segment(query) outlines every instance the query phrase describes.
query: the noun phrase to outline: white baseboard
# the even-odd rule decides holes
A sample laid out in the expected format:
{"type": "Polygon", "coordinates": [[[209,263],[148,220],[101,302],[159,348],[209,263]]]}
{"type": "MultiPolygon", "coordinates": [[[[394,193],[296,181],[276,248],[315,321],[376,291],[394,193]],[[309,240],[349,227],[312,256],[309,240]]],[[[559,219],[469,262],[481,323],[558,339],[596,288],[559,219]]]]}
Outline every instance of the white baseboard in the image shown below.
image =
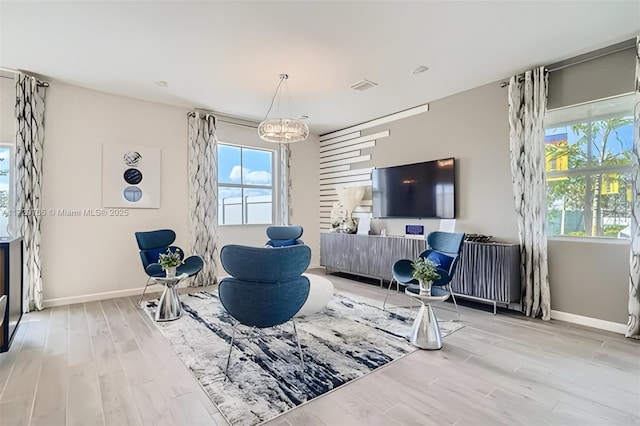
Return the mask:
{"type": "MultiPolygon", "coordinates": [[[[43,302],[43,307],[47,308],[95,301],[122,297],[137,296],[142,294],[144,287],[135,288],[90,294],[51,299],[45,299],[43,302]]],[[[161,292],[163,287],[159,285],[152,285],[147,289],[147,294],[156,292],[161,292]]],[[[187,287],[187,282],[185,280],[179,283],[179,288],[183,288],[187,287]]],[[[320,264],[310,264],[309,269],[314,268],[321,268],[320,264]]],[[[228,275],[223,275],[218,277],[218,281],[223,278],[228,275]]]]}
{"type": "MultiPolygon", "coordinates": [[[[68,305],[72,304],[90,302],[100,300],[138,295],[142,294],[144,287],[130,289],[113,291],[68,297],[44,300],[43,304],[45,308],[68,305]]],[[[153,291],[154,286],[149,289],[153,291]]]]}
{"type": "Polygon", "coordinates": [[[591,327],[613,332],[623,334],[625,334],[627,329],[627,325],[599,319],[564,312],[553,310],[551,310],[551,318],[554,319],[568,322],[591,327]]]}
{"type": "MultiPolygon", "coordinates": [[[[51,299],[45,299],[43,302],[43,307],[46,308],[96,301],[122,297],[137,296],[141,295],[144,289],[144,287],[135,288],[90,294],[51,299]]],[[[162,292],[163,286],[159,285],[150,285],[146,294],[162,292]]],[[[183,288],[187,287],[187,282],[185,280],[179,283],[178,287],[183,288]]]]}

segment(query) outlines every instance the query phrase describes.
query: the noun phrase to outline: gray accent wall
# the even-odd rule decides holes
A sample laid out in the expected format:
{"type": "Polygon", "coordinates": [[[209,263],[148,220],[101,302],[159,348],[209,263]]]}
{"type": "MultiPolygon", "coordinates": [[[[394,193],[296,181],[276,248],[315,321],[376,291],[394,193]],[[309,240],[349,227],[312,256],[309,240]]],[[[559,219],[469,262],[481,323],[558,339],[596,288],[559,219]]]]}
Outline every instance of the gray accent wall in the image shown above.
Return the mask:
{"type": "Polygon", "coordinates": [[[596,318],[626,325],[627,319],[629,260],[630,251],[629,244],[621,241],[600,241],[596,240],[580,241],[573,239],[556,238],[548,240],[549,273],[552,309],[558,311],[596,318]]]}
{"type": "MultiPolygon", "coordinates": [[[[510,169],[507,89],[502,87],[496,82],[432,102],[428,112],[361,131],[364,136],[389,129],[391,135],[376,142],[376,146],[366,151],[372,155],[371,161],[360,163],[359,167],[383,167],[432,160],[452,156],[456,158],[457,175],[456,198],[457,219],[456,230],[468,233],[480,233],[494,236],[499,242],[518,243],[518,238],[510,169]]],[[[621,241],[607,242],[554,239],[549,241],[550,282],[552,310],[619,323],[626,323],[627,313],[629,244],[621,241]]],[[[439,220],[372,220],[372,234],[384,228],[388,235],[403,235],[405,224],[424,224],[426,233],[439,229],[439,220]]]]}
{"type": "MultiPolygon", "coordinates": [[[[379,140],[371,151],[372,161],[361,163],[361,167],[383,167],[427,161],[448,157],[456,157],[456,190],[457,230],[465,232],[492,235],[504,242],[518,242],[518,237],[513,202],[509,155],[509,137],[507,91],[496,83],[487,85],[430,103],[428,112],[362,131],[366,135],[390,129],[390,136],[379,140]]],[[[409,224],[421,224],[425,226],[425,232],[437,230],[440,222],[433,219],[420,220],[387,219],[373,221],[374,232],[384,227],[389,235],[404,235],[404,225],[409,224]]]]}
{"type": "Polygon", "coordinates": [[[634,85],[635,77],[635,45],[630,48],[549,73],[548,99],[547,108],[554,109],[633,92],[635,89],[634,85]]]}

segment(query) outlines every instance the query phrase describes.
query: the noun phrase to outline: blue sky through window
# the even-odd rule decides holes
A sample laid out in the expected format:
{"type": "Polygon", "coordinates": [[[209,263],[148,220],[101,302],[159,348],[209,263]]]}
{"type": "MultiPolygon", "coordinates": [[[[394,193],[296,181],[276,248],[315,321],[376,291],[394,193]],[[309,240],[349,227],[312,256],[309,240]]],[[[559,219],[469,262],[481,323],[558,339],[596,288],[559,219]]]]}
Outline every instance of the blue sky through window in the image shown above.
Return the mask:
{"type": "Polygon", "coordinates": [[[221,185],[227,183],[249,185],[259,185],[272,186],[272,160],[273,152],[267,151],[219,144],[218,149],[218,181],[221,185]],[[241,154],[242,156],[242,167],[241,164],[241,154]]]}
{"type": "Polygon", "coordinates": [[[225,145],[218,145],[218,183],[241,183],[238,181],[233,181],[231,178],[231,172],[234,166],[240,166],[240,155],[241,149],[237,147],[225,145]]]}
{"type": "Polygon", "coordinates": [[[272,192],[273,176],[273,151],[241,147],[230,145],[218,144],[218,210],[219,224],[229,225],[244,224],[273,223],[273,196],[272,192]]]}

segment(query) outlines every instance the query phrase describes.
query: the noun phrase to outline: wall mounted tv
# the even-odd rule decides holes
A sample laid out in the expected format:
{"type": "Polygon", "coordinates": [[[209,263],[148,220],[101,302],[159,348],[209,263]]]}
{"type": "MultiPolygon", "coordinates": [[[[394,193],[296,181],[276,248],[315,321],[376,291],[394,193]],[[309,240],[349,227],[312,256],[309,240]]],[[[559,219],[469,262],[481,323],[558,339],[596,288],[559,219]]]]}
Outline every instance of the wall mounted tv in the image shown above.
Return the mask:
{"type": "Polygon", "coordinates": [[[431,218],[450,219],[455,218],[455,158],[447,158],[433,161],[374,169],[372,175],[373,216],[379,218],[431,218]]]}

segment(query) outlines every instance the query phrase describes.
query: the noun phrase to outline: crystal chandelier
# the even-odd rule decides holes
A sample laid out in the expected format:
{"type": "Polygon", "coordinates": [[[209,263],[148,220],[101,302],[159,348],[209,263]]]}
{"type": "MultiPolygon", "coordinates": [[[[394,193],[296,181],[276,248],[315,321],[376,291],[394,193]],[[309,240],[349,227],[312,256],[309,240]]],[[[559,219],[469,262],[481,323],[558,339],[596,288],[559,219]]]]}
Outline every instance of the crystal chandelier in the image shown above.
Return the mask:
{"type": "Polygon", "coordinates": [[[280,81],[272,98],[270,106],[264,120],[258,125],[258,133],[260,138],[266,141],[276,143],[292,143],[306,140],[308,136],[309,132],[308,126],[299,119],[291,118],[269,118],[276,97],[278,97],[278,106],[282,97],[281,88],[282,84],[288,79],[288,74],[279,74],[280,81]]]}

